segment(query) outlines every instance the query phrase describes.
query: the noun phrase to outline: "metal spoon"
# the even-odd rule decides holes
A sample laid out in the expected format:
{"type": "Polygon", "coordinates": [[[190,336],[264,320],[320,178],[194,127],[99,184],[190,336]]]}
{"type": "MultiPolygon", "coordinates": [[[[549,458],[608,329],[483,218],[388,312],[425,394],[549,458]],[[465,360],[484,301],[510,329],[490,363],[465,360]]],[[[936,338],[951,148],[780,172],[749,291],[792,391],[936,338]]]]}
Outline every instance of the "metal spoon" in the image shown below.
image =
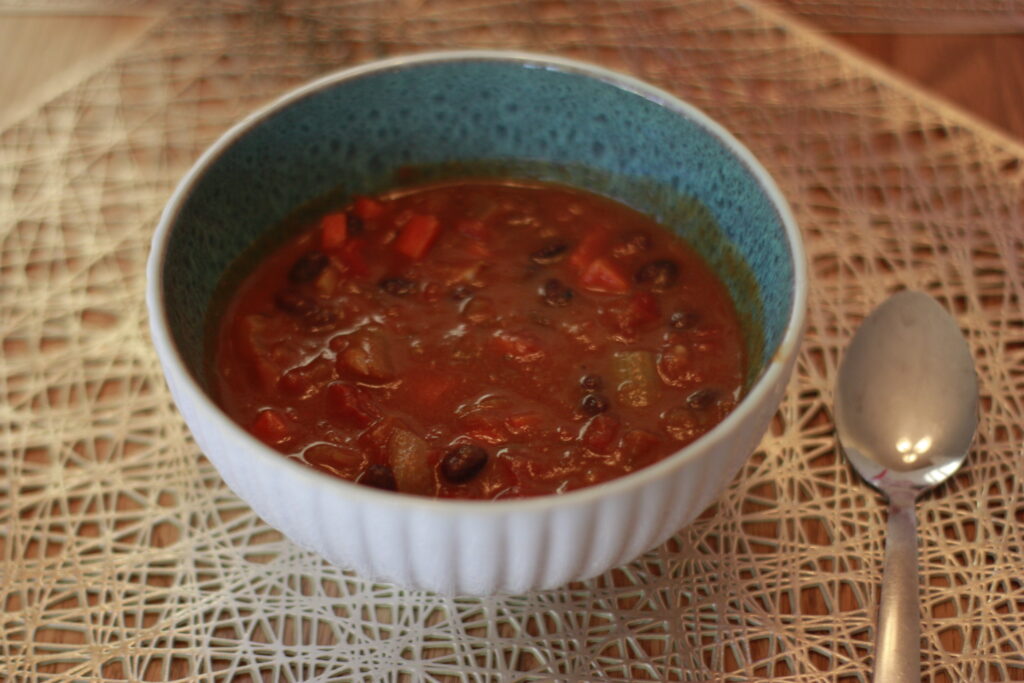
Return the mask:
{"type": "Polygon", "coordinates": [[[976,429],[978,416],[978,386],[971,353],[955,321],[929,295],[906,290],[891,297],[866,318],[854,336],[840,367],[835,399],[835,422],[842,450],[863,479],[884,494],[890,503],[874,677],[875,683],[903,683],[920,680],[920,638],[915,501],[924,492],[948,479],[964,462],[976,429]]]}

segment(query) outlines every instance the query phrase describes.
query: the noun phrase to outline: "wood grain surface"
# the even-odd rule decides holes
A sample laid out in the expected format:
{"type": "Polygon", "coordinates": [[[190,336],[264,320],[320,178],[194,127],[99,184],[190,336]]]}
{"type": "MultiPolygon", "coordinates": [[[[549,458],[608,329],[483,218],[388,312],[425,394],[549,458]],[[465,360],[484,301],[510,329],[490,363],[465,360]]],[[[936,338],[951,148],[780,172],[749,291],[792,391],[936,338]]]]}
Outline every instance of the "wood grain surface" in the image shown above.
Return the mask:
{"type": "Polygon", "coordinates": [[[842,34],[833,36],[868,57],[1018,139],[1024,139],[1024,109],[1021,105],[1021,93],[1024,86],[1024,34],[992,35],[924,35],[842,34]]]}
{"type": "MultiPolygon", "coordinates": [[[[1024,33],[987,35],[981,34],[869,34],[843,33],[832,37],[917,85],[971,113],[1000,130],[1019,139],[1024,139],[1024,107],[1020,106],[1020,94],[1024,88],[1024,33]]],[[[110,61],[142,36],[158,14],[98,14],[71,16],[50,12],[45,14],[5,13],[0,4],[0,63],[6,66],[0,70],[0,130],[110,61]]]]}

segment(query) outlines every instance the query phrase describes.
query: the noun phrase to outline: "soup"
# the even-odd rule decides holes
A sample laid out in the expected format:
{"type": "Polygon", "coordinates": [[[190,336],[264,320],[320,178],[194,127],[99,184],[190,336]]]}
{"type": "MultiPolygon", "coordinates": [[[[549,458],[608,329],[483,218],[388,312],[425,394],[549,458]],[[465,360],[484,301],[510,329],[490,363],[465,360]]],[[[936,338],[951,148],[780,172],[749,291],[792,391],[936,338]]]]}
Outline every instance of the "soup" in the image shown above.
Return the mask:
{"type": "Polygon", "coordinates": [[[216,332],[213,366],[215,396],[225,412],[266,444],[311,467],[365,485],[425,496],[495,499],[560,493],[622,476],[672,454],[718,424],[739,400],[746,367],[740,322],[725,285],[691,247],[650,218],[612,200],[563,186],[509,181],[466,180],[414,188],[337,205],[314,216],[291,219],[304,227],[258,260],[234,290],[216,332]]]}

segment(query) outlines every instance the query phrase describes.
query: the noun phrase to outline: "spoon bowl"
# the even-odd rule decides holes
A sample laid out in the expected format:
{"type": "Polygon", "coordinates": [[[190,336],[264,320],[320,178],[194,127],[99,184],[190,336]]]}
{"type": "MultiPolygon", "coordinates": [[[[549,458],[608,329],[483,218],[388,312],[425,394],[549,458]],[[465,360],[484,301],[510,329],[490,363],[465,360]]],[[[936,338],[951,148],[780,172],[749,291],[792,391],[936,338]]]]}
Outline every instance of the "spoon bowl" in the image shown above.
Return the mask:
{"type": "Polygon", "coordinates": [[[920,292],[905,291],[892,296],[865,319],[855,335],[840,366],[835,399],[835,421],[841,449],[862,478],[885,495],[890,504],[874,681],[899,682],[920,681],[920,651],[915,502],[921,494],[945,481],[964,463],[976,430],[978,417],[978,384],[971,352],[955,321],[934,299],[920,292]]]}

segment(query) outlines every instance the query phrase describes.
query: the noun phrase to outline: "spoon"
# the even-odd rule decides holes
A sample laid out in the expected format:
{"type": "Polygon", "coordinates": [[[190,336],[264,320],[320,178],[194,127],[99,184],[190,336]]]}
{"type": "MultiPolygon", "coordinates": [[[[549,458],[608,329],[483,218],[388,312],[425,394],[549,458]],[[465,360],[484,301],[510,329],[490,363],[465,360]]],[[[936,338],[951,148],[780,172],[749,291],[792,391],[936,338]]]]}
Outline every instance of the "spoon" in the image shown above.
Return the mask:
{"type": "Polygon", "coordinates": [[[859,475],[888,499],[889,507],[874,679],[875,683],[904,683],[920,680],[920,638],[915,501],[921,494],[949,478],[964,462],[976,429],[978,417],[978,387],[971,353],[956,323],[934,299],[920,292],[904,291],[889,298],[864,320],[851,342],[839,369],[835,400],[835,422],[841,448],[859,475]]]}

